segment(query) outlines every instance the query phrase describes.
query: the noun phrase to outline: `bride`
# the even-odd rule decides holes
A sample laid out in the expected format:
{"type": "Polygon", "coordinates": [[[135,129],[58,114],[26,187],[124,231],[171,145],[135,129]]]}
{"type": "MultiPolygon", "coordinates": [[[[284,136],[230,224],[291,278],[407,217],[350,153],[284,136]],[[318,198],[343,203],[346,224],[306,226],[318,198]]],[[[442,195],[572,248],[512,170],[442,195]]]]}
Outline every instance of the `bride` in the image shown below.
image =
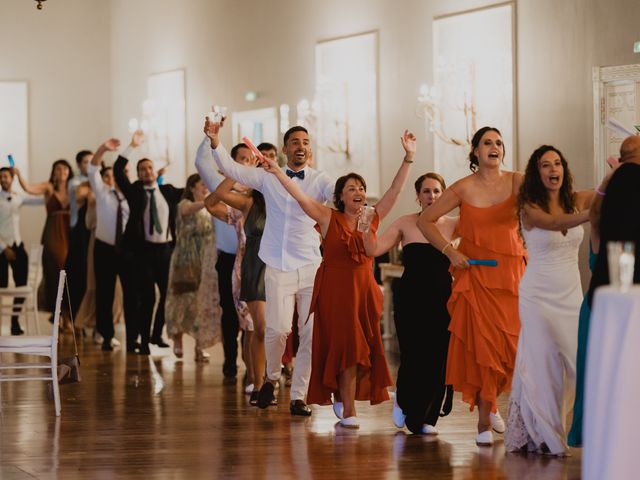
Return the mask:
{"type": "Polygon", "coordinates": [[[565,456],[568,452],[565,423],[575,395],[575,365],[579,311],[583,295],[578,265],[578,252],[584,233],[581,224],[588,221],[588,209],[593,198],[593,191],[573,192],[571,173],[561,152],[554,147],[545,145],[534,151],[528,163],[518,199],[522,235],[527,245],[529,262],[519,287],[519,311],[521,323],[505,439],[507,451],[523,450],[565,456]]]}

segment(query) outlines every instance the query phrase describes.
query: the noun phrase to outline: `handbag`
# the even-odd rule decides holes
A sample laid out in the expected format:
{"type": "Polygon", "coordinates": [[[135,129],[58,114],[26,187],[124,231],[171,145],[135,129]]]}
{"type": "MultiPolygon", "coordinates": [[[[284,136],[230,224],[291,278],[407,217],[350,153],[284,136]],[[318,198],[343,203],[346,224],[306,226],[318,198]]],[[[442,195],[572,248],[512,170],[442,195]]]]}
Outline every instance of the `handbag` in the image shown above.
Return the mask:
{"type": "Polygon", "coordinates": [[[199,279],[193,265],[187,265],[174,265],[174,268],[172,272],[172,281],[171,285],[174,292],[180,294],[194,291],[198,289],[199,279]]]}
{"type": "Polygon", "coordinates": [[[199,287],[201,272],[198,253],[193,248],[189,248],[181,254],[176,255],[175,253],[170,277],[171,281],[171,286],[174,293],[181,294],[196,291],[199,287]]]}

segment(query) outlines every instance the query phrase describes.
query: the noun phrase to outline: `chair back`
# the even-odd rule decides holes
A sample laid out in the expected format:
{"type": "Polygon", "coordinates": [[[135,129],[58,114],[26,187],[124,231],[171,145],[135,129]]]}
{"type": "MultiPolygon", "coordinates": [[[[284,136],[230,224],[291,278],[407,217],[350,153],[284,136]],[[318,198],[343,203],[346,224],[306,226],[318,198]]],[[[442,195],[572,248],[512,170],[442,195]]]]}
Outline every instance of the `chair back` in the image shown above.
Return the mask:
{"type": "Polygon", "coordinates": [[[43,245],[39,244],[31,244],[29,252],[29,257],[28,276],[27,285],[33,289],[37,289],[37,284],[40,273],[42,263],[42,259],[43,245]]]}
{"type": "Polygon", "coordinates": [[[53,344],[57,345],[59,330],[60,320],[62,307],[62,303],[64,295],[64,290],[66,282],[66,270],[61,270],[59,275],[59,279],[57,291],[53,323],[53,344]]]}

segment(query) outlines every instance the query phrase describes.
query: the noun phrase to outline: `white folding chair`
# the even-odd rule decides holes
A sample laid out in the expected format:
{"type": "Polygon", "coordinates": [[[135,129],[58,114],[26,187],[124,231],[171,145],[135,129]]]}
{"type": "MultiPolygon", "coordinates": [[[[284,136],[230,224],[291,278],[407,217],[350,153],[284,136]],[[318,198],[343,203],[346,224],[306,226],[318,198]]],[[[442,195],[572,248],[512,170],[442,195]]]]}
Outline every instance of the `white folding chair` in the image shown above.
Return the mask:
{"type": "MultiPolygon", "coordinates": [[[[29,265],[27,285],[23,286],[15,287],[0,288],[0,315],[3,317],[7,316],[10,318],[14,316],[25,319],[27,323],[30,314],[35,327],[35,333],[40,335],[37,296],[38,280],[41,267],[42,245],[32,245],[29,254],[29,265]],[[17,298],[23,298],[25,302],[14,306],[13,300],[17,298]],[[8,297],[11,301],[8,304],[3,300],[8,297]]],[[[29,329],[25,322],[28,334],[34,330],[29,329]]]]}
{"type": "Polygon", "coordinates": [[[66,271],[60,271],[55,307],[54,320],[51,335],[47,336],[0,336],[0,355],[7,353],[49,357],[50,362],[6,362],[0,357],[0,382],[15,381],[40,380],[52,382],[52,386],[56,416],[60,416],[60,401],[57,368],[57,356],[58,334],[61,312],[61,306],[65,285],[66,271]],[[31,370],[45,370],[45,373],[6,373],[12,370],[20,371],[31,370]]]}

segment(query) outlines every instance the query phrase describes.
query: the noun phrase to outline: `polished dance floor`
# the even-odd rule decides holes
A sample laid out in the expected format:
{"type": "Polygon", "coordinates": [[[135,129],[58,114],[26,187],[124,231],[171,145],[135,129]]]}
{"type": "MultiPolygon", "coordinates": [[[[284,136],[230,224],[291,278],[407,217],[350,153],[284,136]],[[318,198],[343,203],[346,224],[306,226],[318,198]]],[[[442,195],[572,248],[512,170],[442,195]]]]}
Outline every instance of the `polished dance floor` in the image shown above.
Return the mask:
{"type": "MultiPolygon", "coordinates": [[[[438,437],[412,436],[395,428],[390,420],[392,402],[373,407],[359,402],[360,431],[350,431],[339,427],[330,407],[315,407],[311,418],[291,417],[288,410],[288,390],[284,386],[279,389],[279,406],[261,410],[248,405],[248,397],[242,393],[241,377],[231,382],[224,380],[221,372],[222,350],[220,344],[210,349],[211,363],[197,366],[193,359],[193,342],[185,338],[185,357],[180,362],[165,349],[153,349],[151,357],[128,355],[121,348],[104,353],[87,338],[81,346],[82,383],[61,385],[62,416],[57,419],[44,382],[1,383],[0,424],[0,480],[43,479],[212,479],[216,478],[277,479],[402,479],[407,478],[452,479],[580,479],[580,450],[573,450],[571,457],[560,459],[535,455],[505,454],[501,435],[495,435],[497,442],[493,448],[477,448],[474,442],[476,418],[456,395],[453,414],[440,420],[438,437]]],[[[63,337],[63,351],[70,351],[70,337],[63,337]]],[[[389,353],[390,364],[395,373],[395,355],[389,353]]],[[[506,396],[499,401],[506,418],[506,396]]]]}

